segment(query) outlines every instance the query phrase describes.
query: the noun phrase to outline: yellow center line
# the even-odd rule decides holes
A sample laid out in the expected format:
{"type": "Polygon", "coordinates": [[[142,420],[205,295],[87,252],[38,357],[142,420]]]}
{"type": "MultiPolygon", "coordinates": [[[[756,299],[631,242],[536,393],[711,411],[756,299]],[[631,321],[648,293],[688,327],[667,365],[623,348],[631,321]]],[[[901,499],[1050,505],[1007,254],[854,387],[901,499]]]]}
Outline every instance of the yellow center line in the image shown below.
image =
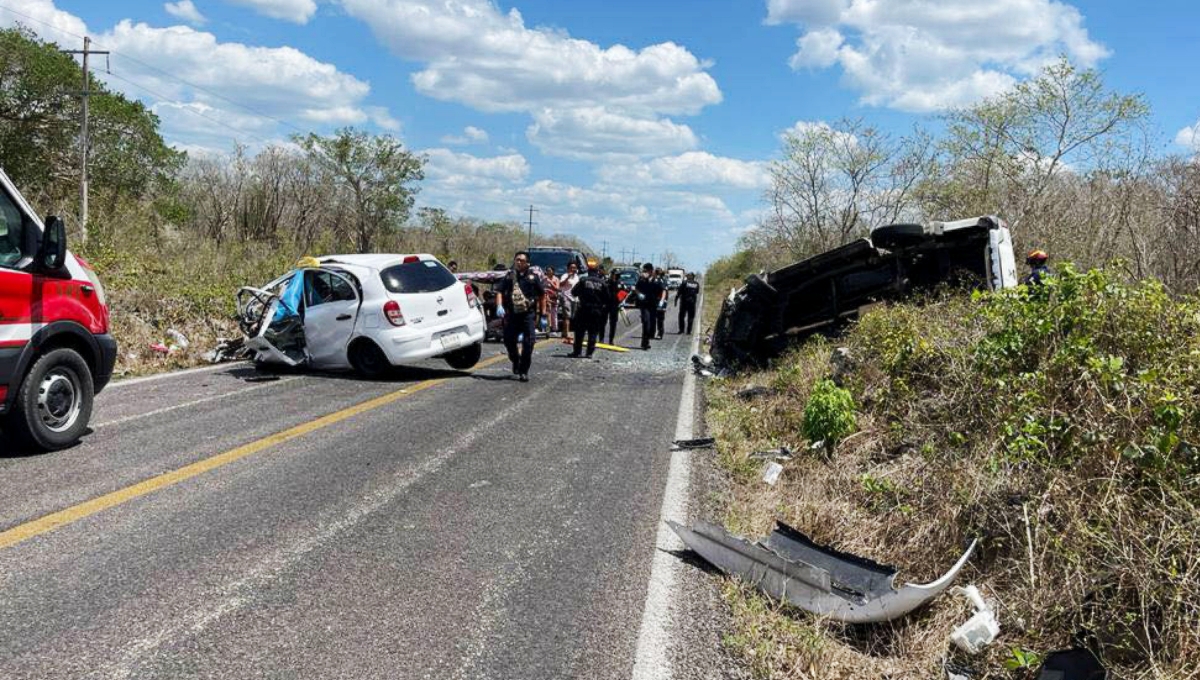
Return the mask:
{"type": "MultiPolygon", "coordinates": [[[[176,484],[265,450],[395,402],[403,398],[447,382],[448,377],[423,381],[363,402],[233,449],[168,472],[0,532],[0,550],[80,520],[102,511],[176,484]]],[[[479,362],[471,371],[476,371],[509,359],[502,354],[479,362]]],[[[541,341],[536,346],[541,346],[550,341],[541,341]]]]}

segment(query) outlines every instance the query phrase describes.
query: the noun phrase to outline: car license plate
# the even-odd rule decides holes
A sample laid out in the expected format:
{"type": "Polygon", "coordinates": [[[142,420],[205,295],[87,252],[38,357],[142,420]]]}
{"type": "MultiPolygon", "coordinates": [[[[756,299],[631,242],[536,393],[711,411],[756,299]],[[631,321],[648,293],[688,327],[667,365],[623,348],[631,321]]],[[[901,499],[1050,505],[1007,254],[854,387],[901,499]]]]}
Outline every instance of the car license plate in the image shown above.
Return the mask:
{"type": "Polygon", "coordinates": [[[459,348],[462,344],[462,336],[459,332],[454,334],[443,336],[440,339],[443,350],[451,350],[459,348]]]}

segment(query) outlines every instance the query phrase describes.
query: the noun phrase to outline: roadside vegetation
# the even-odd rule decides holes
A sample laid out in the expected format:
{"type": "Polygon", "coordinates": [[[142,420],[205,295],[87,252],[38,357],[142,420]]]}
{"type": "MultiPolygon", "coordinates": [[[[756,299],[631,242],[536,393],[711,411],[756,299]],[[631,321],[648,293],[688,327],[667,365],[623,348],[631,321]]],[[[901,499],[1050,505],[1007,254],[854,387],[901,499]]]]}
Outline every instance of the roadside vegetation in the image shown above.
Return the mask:
{"type": "Polygon", "coordinates": [[[958,584],[975,583],[996,606],[1002,636],[982,655],[970,658],[953,649],[948,634],[972,614],[964,598],[948,593],[917,613],[887,625],[851,626],[832,623],[768,600],[752,588],[727,579],[723,592],[735,616],[725,641],[761,678],[944,678],[946,663],[974,670],[971,677],[1030,679],[1046,652],[1081,645],[1095,649],[1116,678],[1200,678],[1200,452],[1200,267],[1200,158],[1163,155],[1141,97],[1108,91],[1097,71],[1080,71],[1063,61],[995,99],[945,115],[941,132],[894,138],[857,121],[799,126],[787,135],[768,195],[769,211],[736,252],[711,266],[706,282],[713,307],[751,272],[773,269],[865,235],[880,224],[997,214],[1009,222],[1020,253],[1036,247],[1049,250],[1057,276],[1044,285],[986,294],[946,289],[931,297],[869,309],[839,339],[812,338],[772,364],[708,383],[709,426],[717,441],[717,464],[732,478],[734,490],[724,520],[730,530],[752,537],[765,535],[778,518],[820,541],[901,568],[900,579],[923,583],[940,575],[975,537],[982,543],[958,584]],[[764,462],[749,455],[783,445],[798,452],[774,487],[762,482],[764,462]],[[771,388],[766,397],[738,397],[749,385],[771,388]]]}
{"type": "Polygon", "coordinates": [[[1156,280],[1134,280],[1114,270],[1077,271],[1068,267],[1044,286],[969,296],[950,293],[919,303],[872,309],[839,343],[849,349],[849,359],[833,370],[830,340],[812,339],[770,368],[714,383],[708,394],[710,426],[719,443],[719,462],[736,483],[726,522],[731,530],[753,536],[766,534],[777,517],[825,543],[901,567],[901,578],[920,583],[938,577],[974,537],[983,543],[958,582],[976,584],[996,605],[1003,635],[981,658],[965,657],[951,649],[947,635],[971,614],[964,599],[947,593],[927,609],[889,625],[843,626],[768,602],[752,590],[730,583],[724,591],[737,616],[728,641],[762,677],[940,677],[946,660],[973,667],[985,677],[1028,678],[1044,653],[1082,643],[1097,648],[1117,678],[1194,678],[1200,656],[1200,449],[1200,297],[1174,297],[1156,280]],[[774,488],[761,482],[762,463],[748,454],[782,445],[800,450],[774,488]],[[750,384],[773,388],[770,397],[746,400],[735,395],[750,384]]]}
{"type": "MultiPolygon", "coordinates": [[[[490,268],[527,243],[527,231],[519,224],[453,216],[436,206],[414,209],[426,160],[393,137],[344,128],[331,135],[296,135],[288,143],[256,149],[234,148],[222,156],[190,155],[168,146],[160,135],[158,117],[142,104],[110,90],[94,76],[91,83],[90,140],[90,210],[86,243],[78,221],[79,130],[78,63],[28,30],[0,29],[0,156],[5,170],[41,215],[62,215],[68,227],[71,248],[96,268],[107,289],[114,333],[120,345],[117,375],[195,364],[221,338],[237,337],[232,296],[240,286],[263,284],[288,270],[301,256],[340,252],[426,252],[459,262],[461,271],[490,268]],[[164,355],[149,349],[153,343],[173,344],[166,331],[176,329],[190,341],[188,350],[164,355]]],[[[588,248],[574,237],[537,235],[538,243],[588,248]]]]}

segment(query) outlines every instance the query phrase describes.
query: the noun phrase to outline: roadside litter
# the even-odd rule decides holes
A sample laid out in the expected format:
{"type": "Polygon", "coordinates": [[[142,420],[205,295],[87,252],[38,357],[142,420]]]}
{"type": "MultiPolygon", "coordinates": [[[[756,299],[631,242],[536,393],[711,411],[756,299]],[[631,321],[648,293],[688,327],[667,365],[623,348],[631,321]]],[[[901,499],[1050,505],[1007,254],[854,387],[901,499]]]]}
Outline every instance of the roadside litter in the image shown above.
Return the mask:
{"type": "Polygon", "coordinates": [[[759,451],[751,453],[748,457],[758,459],[782,461],[786,461],[791,460],[794,456],[793,452],[786,446],[780,446],[779,448],[765,451],[759,451]]]}
{"type": "Polygon", "coordinates": [[[777,462],[771,461],[764,467],[763,481],[769,485],[774,486],[777,482],[784,469],[782,465],[777,462]]]}
{"type": "Polygon", "coordinates": [[[746,401],[772,396],[777,393],[774,389],[763,386],[751,386],[738,391],[735,396],[739,399],[746,401]]]}
{"type": "Polygon", "coordinates": [[[969,585],[963,588],[955,588],[954,591],[962,594],[975,606],[975,613],[968,621],[951,632],[950,639],[961,650],[970,654],[977,654],[993,642],[999,634],[1000,630],[998,622],[992,609],[983,599],[978,589],[973,585],[969,585]]]}
{"type": "Polygon", "coordinates": [[[677,440],[673,442],[673,450],[680,450],[703,449],[714,447],[715,439],[711,437],[685,440],[677,440]]]}
{"type": "Polygon", "coordinates": [[[973,553],[975,541],[943,577],[927,584],[907,584],[897,589],[893,584],[899,570],[861,557],[819,545],[797,530],[779,521],[765,542],[750,543],[747,539],[729,534],[721,527],[701,521],[689,528],[668,520],[671,527],[690,549],[721,570],[757,587],[772,598],[785,601],[804,610],[847,623],[881,622],[899,618],[924,605],[947,589],[973,553]]]}
{"type": "Polygon", "coordinates": [[[1107,680],[1109,674],[1093,652],[1082,648],[1052,652],[1046,658],[1039,670],[1036,680],[1107,680]]]}

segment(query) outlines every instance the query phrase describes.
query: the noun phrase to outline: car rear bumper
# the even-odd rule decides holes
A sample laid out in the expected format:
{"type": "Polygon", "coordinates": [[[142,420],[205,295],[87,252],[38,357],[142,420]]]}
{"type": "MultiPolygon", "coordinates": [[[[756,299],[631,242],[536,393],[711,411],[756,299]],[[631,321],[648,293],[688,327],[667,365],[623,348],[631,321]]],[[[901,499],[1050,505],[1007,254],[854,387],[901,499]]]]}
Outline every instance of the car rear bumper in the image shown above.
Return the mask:
{"type": "Polygon", "coordinates": [[[410,363],[443,355],[471,345],[483,342],[485,335],[485,323],[482,315],[475,313],[467,321],[451,322],[415,331],[410,328],[400,328],[383,334],[377,338],[381,347],[392,364],[410,363]],[[447,338],[444,344],[443,338],[447,338]]]}

